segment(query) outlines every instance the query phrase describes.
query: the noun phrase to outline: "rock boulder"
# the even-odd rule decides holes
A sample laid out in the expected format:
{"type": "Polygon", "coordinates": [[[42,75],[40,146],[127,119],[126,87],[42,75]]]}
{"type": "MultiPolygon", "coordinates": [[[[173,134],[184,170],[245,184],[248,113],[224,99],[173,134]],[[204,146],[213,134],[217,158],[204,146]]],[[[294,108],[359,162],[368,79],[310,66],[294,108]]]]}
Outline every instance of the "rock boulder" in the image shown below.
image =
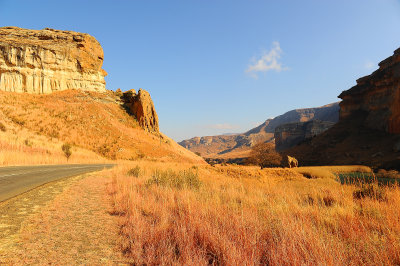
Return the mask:
{"type": "Polygon", "coordinates": [[[159,132],[158,117],[152,100],[149,93],[141,88],[137,94],[135,90],[129,90],[123,94],[122,98],[130,112],[135,116],[138,121],[140,126],[144,129],[149,132],[159,132]]]}

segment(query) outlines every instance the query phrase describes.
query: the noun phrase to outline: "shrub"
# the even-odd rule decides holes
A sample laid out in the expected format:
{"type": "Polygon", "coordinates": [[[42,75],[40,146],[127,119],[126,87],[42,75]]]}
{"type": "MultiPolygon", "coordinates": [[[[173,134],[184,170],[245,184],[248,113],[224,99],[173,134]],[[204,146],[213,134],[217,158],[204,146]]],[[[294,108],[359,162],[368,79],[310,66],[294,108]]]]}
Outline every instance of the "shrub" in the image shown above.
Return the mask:
{"type": "Polygon", "coordinates": [[[195,152],[196,155],[201,157],[201,153],[199,152],[195,152]]]}
{"type": "Polygon", "coordinates": [[[67,162],[72,154],[71,147],[71,145],[67,143],[64,144],[63,144],[61,148],[62,148],[62,152],[63,150],[65,157],[67,158],[67,162]]]}
{"type": "Polygon", "coordinates": [[[19,125],[22,126],[26,123],[25,122],[22,118],[18,117],[10,117],[11,119],[14,123],[19,125]]]}
{"type": "Polygon", "coordinates": [[[141,168],[138,166],[137,166],[133,168],[128,171],[127,174],[130,176],[139,177],[141,173],[141,168]]]}
{"type": "Polygon", "coordinates": [[[0,129],[2,132],[6,132],[6,128],[4,124],[0,122],[0,129]]]}
{"type": "Polygon", "coordinates": [[[274,145],[271,143],[260,143],[253,146],[249,158],[247,159],[247,163],[252,164],[259,165],[262,169],[266,167],[274,167],[281,166],[281,164],[282,158],[280,154],[276,152],[274,145]]]}
{"type": "Polygon", "coordinates": [[[353,197],[356,199],[360,199],[368,197],[375,200],[382,201],[387,201],[387,196],[386,192],[384,188],[378,186],[378,184],[374,183],[375,184],[370,184],[364,185],[359,189],[353,192],[353,197]]]}
{"type": "Polygon", "coordinates": [[[28,139],[25,139],[24,142],[25,145],[29,147],[32,147],[33,143],[28,139]]]}
{"type": "Polygon", "coordinates": [[[105,143],[104,144],[97,148],[97,152],[104,157],[108,157],[107,156],[110,151],[110,147],[105,143]]]}
{"type": "Polygon", "coordinates": [[[199,180],[198,173],[190,170],[175,172],[169,169],[165,171],[157,170],[153,173],[152,178],[147,181],[147,185],[151,185],[153,184],[158,186],[169,187],[180,189],[186,188],[193,189],[199,189],[201,185],[201,181],[199,180]]]}

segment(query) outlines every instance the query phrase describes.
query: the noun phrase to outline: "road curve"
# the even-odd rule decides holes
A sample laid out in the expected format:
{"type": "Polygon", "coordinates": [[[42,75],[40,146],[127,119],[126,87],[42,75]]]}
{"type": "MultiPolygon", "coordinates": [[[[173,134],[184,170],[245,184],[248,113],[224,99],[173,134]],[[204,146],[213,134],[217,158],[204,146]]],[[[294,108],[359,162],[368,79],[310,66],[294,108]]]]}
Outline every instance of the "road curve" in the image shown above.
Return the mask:
{"type": "Polygon", "coordinates": [[[27,191],[52,181],[67,177],[79,175],[86,173],[102,170],[106,168],[112,168],[115,164],[72,164],[70,165],[51,165],[29,166],[0,167],[0,202],[4,201],[27,191]]]}

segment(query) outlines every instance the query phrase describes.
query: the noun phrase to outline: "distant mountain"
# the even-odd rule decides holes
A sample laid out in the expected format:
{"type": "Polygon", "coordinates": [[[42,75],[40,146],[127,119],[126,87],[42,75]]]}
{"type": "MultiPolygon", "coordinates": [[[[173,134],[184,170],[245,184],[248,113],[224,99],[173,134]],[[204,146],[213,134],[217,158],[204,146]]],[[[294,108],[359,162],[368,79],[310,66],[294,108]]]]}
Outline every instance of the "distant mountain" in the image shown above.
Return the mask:
{"type": "Polygon", "coordinates": [[[334,103],[319,107],[313,108],[296,109],[285,113],[272,119],[269,119],[260,125],[242,134],[226,135],[196,137],[179,142],[180,145],[194,152],[199,152],[204,158],[221,158],[225,159],[242,158],[248,157],[252,145],[261,142],[270,142],[274,143],[274,133],[276,127],[284,124],[296,122],[304,122],[314,120],[318,120],[332,122],[336,123],[339,118],[339,102],[334,103]]]}

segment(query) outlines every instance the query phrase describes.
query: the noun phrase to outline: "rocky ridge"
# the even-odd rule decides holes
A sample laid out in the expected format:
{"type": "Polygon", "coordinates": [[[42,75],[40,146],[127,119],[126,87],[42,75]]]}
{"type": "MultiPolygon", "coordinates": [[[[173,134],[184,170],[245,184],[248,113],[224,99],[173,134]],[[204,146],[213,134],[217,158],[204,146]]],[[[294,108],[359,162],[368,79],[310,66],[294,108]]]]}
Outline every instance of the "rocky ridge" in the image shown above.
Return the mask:
{"type": "Polygon", "coordinates": [[[42,94],[71,89],[77,89],[85,91],[89,91],[106,92],[104,77],[108,74],[102,69],[103,59],[104,57],[102,48],[97,40],[88,34],[66,31],[56,30],[47,28],[42,30],[31,30],[14,27],[1,27],[0,32],[0,91],[24,92],[38,94],[42,94]]]}
{"type": "Polygon", "coordinates": [[[340,105],[340,119],[346,119],[358,112],[364,112],[368,115],[365,120],[365,126],[369,128],[385,131],[385,132],[399,134],[400,132],[400,48],[395,51],[393,55],[379,63],[379,69],[367,76],[361,78],[357,80],[357,85],[346,91],[343,91],[338,97],[344,99],[340,105]]]}
{"type": "Polygon", "coordinates": [[[310,120],[312,121],[290,123],[281,125],[275,128],[275,133],[274,133],[276,149],[277,151],[281,151],[292,147],[305,140],[310,139],[318,135],[327,130],[335,124],[334,122],[317,120],[310,120]]]}
{"type": "Polygon", "coordinates": [[[149,132],[153,132],[158,133],[159,129],[158,117],[152,100],[149,93],[146,90],[140,89],[137,94],[135,90],[130,90],[122,94],[122,98],[129,112],[135,116],[140,126],[144,129],[149,132]]]}
{"type": "Polygon", "coordinates": [[[393,55],[379,63],[379,69],[370,75],[357,80],[357,85],[348,90],[341,93],[338,97],[343,99],[340,105],[340,119],[338,123],[318,136],[284,152],[296,156],[303,165],[361,164],[365,164],[375,168],[400,169],[400,77],[400,49],[396,49],[393,55]]]}
{"type": "Polygon", "coordinates": [[[339,102],[334,103],[314,108],[306,108],[293,110],[285,113],[272,119],[269,119],[260,125],[244,133],[240,134],[227,135],[211,136],[197,137],[179,142],[180,145],[194,152],[198,152],[203,156],[209,158],[242,158],[247,157],[252,146],[257,143],[262,142],[270,142],[274,143],[275,139],[274,138],[275,128],[279,125],[296,122],[304,122],[312,120],[318,120],[332,122],[334,123],[338,121],[339,115],[339,102]]]}

